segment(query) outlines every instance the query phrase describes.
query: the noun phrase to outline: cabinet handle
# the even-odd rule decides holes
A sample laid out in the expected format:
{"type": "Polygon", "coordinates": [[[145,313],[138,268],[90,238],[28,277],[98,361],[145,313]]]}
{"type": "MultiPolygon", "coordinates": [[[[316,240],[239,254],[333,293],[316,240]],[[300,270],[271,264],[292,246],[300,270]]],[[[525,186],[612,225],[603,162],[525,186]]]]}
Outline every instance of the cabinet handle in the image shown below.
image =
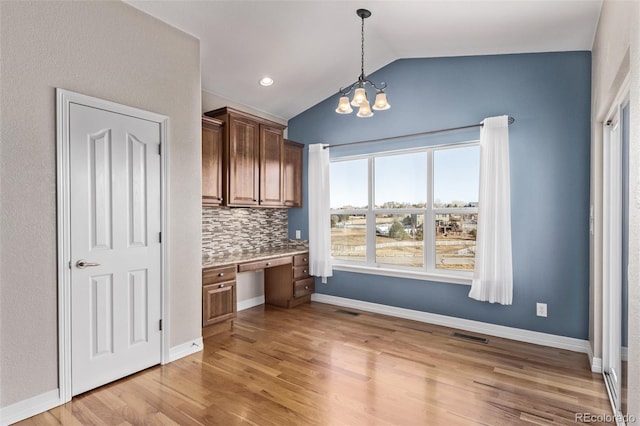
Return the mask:
{"type": "Polygon", "coordinates": [[[224,273],[222,272],[218,274],[219,277],[223,277],[224,275],[224,273]]]}
{"type": "Polygon", "coordinates": [[[224,286],[224,284],[220,284],[219,287],[219,288],[223,288],[224,286]]]}

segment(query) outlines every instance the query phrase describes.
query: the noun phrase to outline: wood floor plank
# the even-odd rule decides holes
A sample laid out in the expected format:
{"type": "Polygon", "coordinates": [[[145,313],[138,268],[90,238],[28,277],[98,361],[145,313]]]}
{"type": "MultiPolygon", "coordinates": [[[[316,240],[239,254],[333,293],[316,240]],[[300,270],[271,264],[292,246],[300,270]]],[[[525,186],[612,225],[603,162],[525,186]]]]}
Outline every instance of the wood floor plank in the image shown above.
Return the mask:
{"type": "Polygon", "coordinates": [[[573,352],[472,333],[465,334],[489,339],[485,344],[454,337],[450,328],[353,310],[353,315],[329,304],[310,303],[291,310],[261,306],[240,312],[232,331],[205,338],[203,351],[165,365],[152,368],[76,397],[69,403],[19,423],[25,425],[252,425],[260,426],[305,425],[403,425],[575,425],[577,413],[610,414],[610,407],[602,377],[590,371],[586,355],[573,352]]]}

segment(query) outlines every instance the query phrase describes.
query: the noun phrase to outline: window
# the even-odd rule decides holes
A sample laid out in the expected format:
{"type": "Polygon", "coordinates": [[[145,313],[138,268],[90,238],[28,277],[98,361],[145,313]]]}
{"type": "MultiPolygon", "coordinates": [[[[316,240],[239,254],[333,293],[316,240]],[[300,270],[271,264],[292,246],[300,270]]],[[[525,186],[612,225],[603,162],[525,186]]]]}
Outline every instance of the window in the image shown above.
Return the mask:
{"type": "Polygon", "coordinates": [[[417,150],[333,159],[330,166],[331,185],[330,191],[332,255],[335,265],[352,265],[367,269],[382,268],[388,271],[412,272],[428,278],[429,274],[438,276],[469,277],[474,268],[476,236],[478,217],[479,167],[479,147],[476,142],[461,145],[427,148],[417,150]]]}

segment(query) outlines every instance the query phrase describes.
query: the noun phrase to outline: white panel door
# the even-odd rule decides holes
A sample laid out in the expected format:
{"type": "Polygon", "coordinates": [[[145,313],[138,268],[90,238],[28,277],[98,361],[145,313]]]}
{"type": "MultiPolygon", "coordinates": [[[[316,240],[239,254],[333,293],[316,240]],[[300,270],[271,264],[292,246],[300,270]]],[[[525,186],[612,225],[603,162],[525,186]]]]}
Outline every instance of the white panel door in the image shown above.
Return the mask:
{"type": "Polygon", "coordinates": [[[160,124],[79,104],[70,104],[69,120],[70,155],[71,289],[71,374],[72,394],[76,395],[159,363],[161,359],[161,333],[159,327],[161,315],[161,252],[160,241],[161,219],[160,180],[160,124]]]}

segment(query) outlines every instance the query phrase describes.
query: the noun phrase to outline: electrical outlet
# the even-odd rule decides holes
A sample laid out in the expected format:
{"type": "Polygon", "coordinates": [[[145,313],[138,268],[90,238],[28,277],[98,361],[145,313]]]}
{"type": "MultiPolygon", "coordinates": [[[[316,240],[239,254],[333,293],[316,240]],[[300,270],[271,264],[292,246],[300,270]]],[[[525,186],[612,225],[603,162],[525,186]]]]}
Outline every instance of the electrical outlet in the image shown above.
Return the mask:
{"type": "Polygon", "coordinates": [[[300,230],[296,230],[295,233],[295,239],[299,239],[297,240],[301,239],[301,232],[300,230]]]}
{"type": "Polygon", "coordinates": [[[547,317],[547,304],[545,303],[536,303],[536,315],[540,317],[547,317]]]}

